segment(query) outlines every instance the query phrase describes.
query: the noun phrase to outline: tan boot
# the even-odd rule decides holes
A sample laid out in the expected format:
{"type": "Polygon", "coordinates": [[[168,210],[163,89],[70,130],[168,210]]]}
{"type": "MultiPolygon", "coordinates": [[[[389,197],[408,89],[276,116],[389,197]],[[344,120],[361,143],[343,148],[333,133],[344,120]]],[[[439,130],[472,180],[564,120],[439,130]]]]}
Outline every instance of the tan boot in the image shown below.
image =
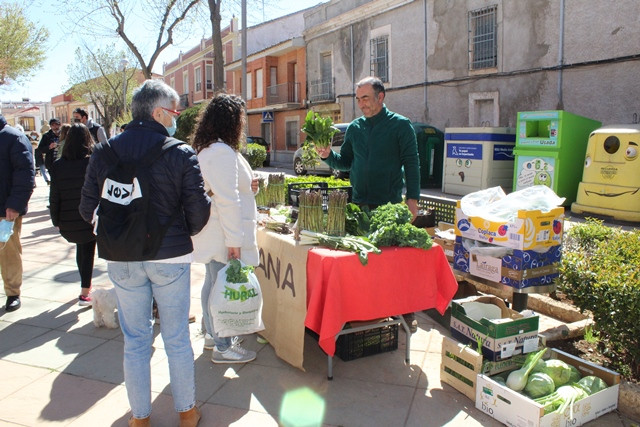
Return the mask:
{"type": "Polygon", "coordinates": [[[187,411],[179,413],[180,421],[180,427],[196,427],[199,422],[201,417],[201,413],[199,409],[195,406],[187,411]]]}
{"type": "Polygon", "coordinates": [[[128,421],[128,426],[131,427],[149,427],[151,426],[150,421],[150,417],[142,418],[142,419],[131,417],[128,421]]]}

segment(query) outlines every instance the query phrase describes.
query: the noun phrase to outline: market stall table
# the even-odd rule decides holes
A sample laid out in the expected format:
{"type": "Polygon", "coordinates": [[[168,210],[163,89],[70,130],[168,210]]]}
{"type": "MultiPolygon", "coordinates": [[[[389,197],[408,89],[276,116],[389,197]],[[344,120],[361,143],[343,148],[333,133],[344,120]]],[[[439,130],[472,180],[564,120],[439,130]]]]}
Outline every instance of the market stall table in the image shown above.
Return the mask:
{"type": "Polygon", "coordinates": [[[368,265],[362,266],[356,254],[352,253],[296,244],[291,235],[282,235],[260,228],[258,232],[258,243],[261,263],[256,272],[261,284],[264,299],[263,316],[266,330],[261,333],[273,346],[277,355],[292,365],[303,369],[304,333],[305,326],[318,333],[320,346],[329,357],[335,354],[336,338],[347,322],[368,320],[396,316],[406,313],[435,308],[443,314],[457,289],[457,283],[441,246],[435,245],[429,250],[396,247],[384,248],[381,254],[370,254],[368,265]]]}

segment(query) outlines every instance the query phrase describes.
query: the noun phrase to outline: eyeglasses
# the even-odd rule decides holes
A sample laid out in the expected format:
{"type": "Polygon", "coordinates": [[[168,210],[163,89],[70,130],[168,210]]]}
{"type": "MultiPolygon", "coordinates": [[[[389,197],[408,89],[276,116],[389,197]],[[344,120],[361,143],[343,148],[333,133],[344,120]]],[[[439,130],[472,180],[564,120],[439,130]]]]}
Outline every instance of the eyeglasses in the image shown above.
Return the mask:
{"type": "Polygon", "coordinates": [[[179,116],[180,114],[180,112],[175,110],[169,109],[162,107],[160,107],[164,110],[176,116],[179,116]]]}

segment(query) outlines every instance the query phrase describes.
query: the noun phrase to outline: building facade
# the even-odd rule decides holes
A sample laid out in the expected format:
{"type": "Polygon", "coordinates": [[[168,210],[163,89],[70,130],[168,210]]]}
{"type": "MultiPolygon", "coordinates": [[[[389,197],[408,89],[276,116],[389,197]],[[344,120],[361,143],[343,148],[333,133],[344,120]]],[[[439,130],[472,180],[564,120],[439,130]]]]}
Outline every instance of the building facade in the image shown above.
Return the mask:
{"type": "Polygon", "coordinates": [[[330,114],[342,121],[349,121],[360,115],[353,96],[355,82],[368,75],[377,75],[385,80],[387,107],[416,121],[425,122],[442,129],[452,126],[515,126],[517,112],[561,109],[599,120],[605,124],[638,123],[640,113],[637,101],[640,95],[640,87],[634,83],[640,57],[636,42],[640,35],[640,3],[633,0],[589,2],[589,8],[581,0],[533,0],[525,2],[510,0],[469,0],[452,2],[443,0],[333,0],[304,13],[310,108],[330,114]]]}

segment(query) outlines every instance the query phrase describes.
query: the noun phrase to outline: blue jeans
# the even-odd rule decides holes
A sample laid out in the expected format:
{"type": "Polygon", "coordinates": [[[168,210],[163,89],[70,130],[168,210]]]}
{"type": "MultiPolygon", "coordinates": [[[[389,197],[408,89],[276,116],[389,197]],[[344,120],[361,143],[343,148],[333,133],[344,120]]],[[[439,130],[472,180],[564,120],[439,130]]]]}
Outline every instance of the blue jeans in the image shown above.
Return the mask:
{"type": "Polygon", "coordinates": [[[50,179],[47,173],[47,172],[46,168],[44,164],[39,165],[39,169],[43,178],[44,178],[46,182],[50,182],[50,179]]]}
{"type": "Polygon", "coordinates": [[[216,347],[218,351],[226,351],[231,344],[231,337],[218,337],[214,329],[212,316],[209,305],[209,297],[218,273],[225,265],[225,264],[212,260],[205,265],[206,270],[204,282],[201,293],[201,300],[204,323],[206,333],[212,336],[216,347]]]}
{"type": "Polygon", "coordinates": [[[190,340],[188,321],[190,305],[190,264],[186,263],[175,264],[151,262],[108,262],[108,275],[115,286],[118,304],[118,314],[124,338],[124,380],[132,413],[135,418],[145,418],[151,414],[151,377],[150,362],[153,338],[152,298],[155,299],[162,320],[160,326],[169,365],[171,387],[175,410],[182,413],[195,406],[195,379],[194,356],[190,340]]]}

